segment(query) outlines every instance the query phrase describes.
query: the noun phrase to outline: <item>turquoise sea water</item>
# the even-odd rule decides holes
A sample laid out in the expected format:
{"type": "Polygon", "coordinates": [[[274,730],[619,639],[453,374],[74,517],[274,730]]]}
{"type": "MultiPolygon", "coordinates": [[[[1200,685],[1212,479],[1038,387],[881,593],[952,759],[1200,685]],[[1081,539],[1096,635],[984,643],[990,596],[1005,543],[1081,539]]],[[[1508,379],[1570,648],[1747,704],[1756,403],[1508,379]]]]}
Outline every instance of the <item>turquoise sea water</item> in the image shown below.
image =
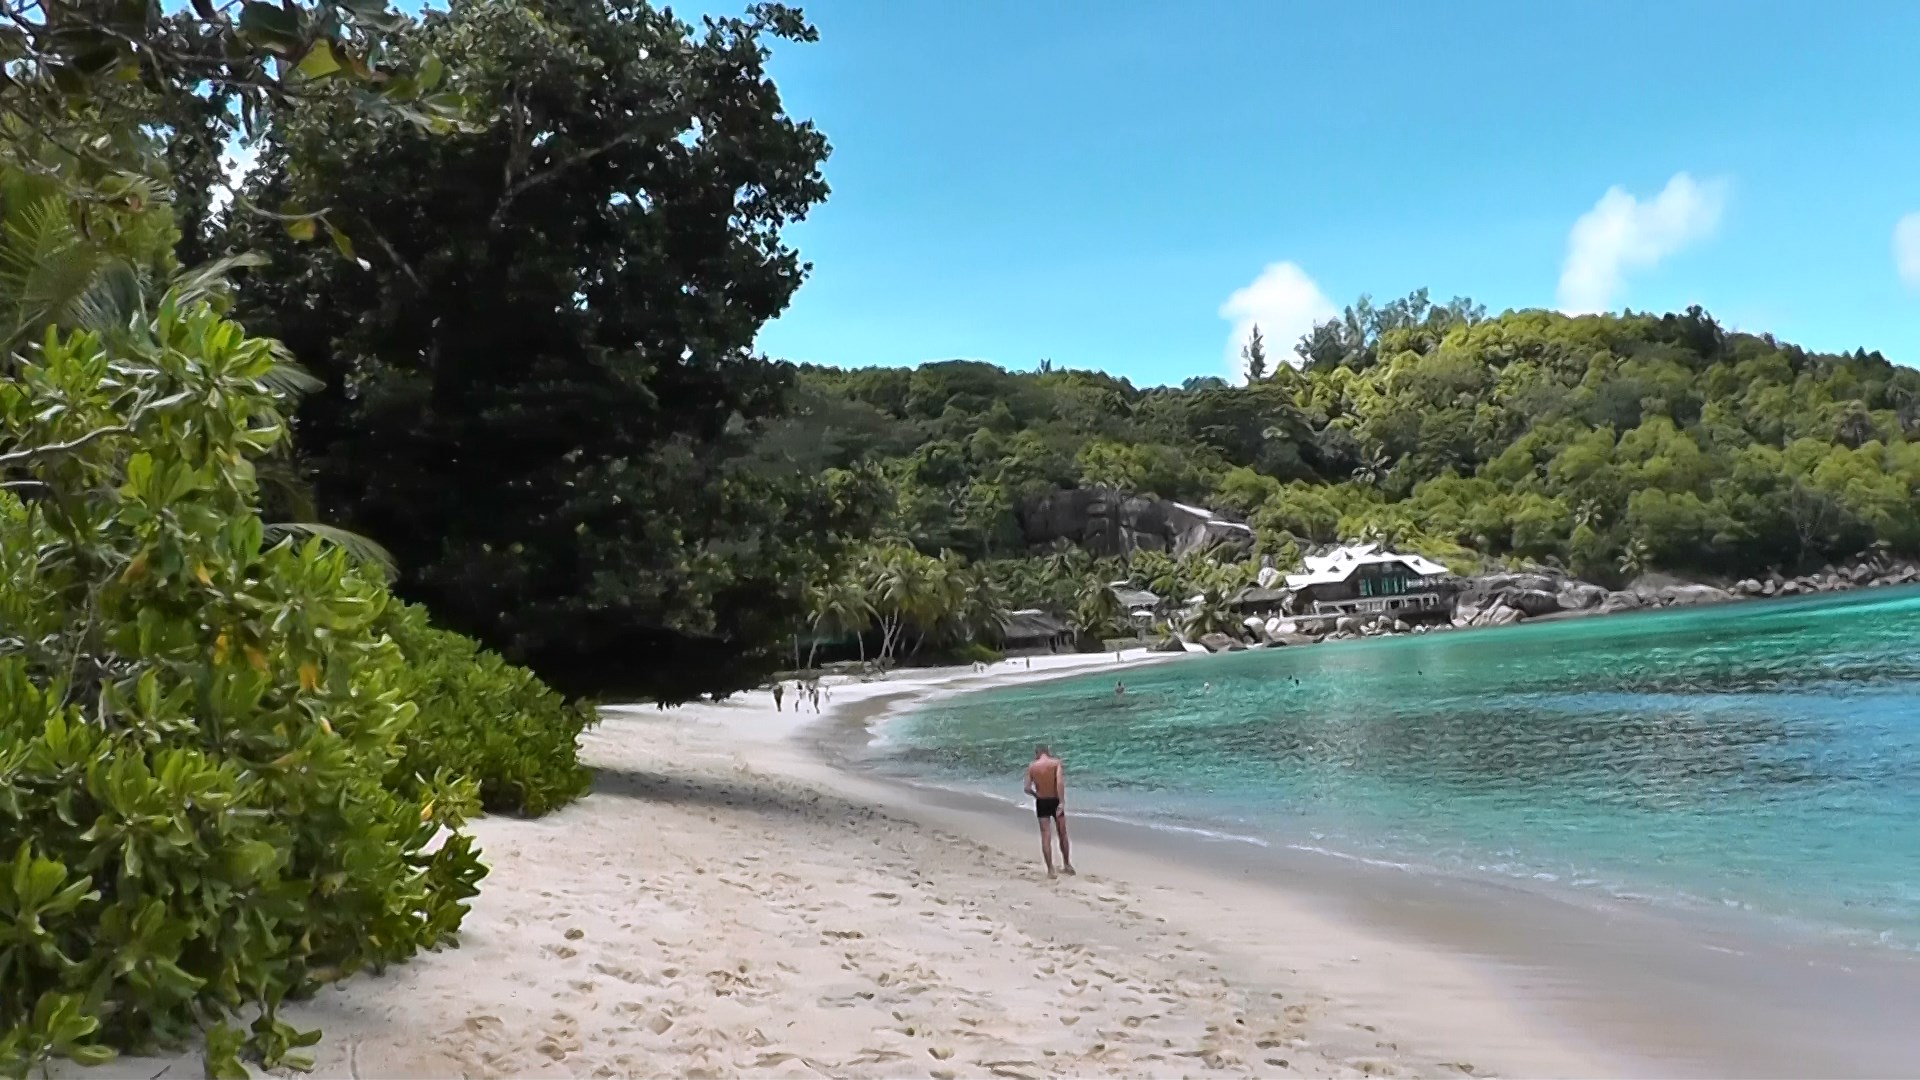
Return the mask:
{"type": "Polygon", "coordinates": [[[885,725],[873,764],[890,773],[1013,796],[1035,741],[1048,741],[1068,762],[1072,810],[1435,871],[1536,881],[1546,888],[1697,909],[1733,908],[1821,933],[1905,949],[1920,949],[1920,589],[1899,589],[1207,657],[1122,672],[1128,693],[1116,699],[1113,672],[938,701],[885,725]]]}

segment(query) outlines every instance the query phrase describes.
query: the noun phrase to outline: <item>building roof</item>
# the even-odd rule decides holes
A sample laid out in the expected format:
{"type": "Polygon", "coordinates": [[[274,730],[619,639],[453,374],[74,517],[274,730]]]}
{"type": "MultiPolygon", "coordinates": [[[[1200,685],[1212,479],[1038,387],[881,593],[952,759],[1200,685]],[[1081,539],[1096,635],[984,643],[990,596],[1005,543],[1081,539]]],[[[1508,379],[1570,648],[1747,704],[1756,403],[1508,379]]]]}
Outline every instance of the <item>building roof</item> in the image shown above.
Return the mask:
{"type": "Polygon", "coordinates": [[[1403,564],[1420,577],[1446,576],[1449,572],[1445,567],[1421,556],[1380,551],[1376,543],[1346,545],[1326,555],[1306,557],[1304,573],[1287,575],[1287,586],[1295,590],[1316,585],[1343,582],[1362,566],[1373,564],[1403,564]]]}
{"type": "Polygon", "coordinates": [[[1289,593],[1285,590],[1256,586],[1250,586],[1239,593],[1229,602],[1231,606],[1246,606],[1278,603],[1286,599],[1289,593]]]}
{"type": "Polygon", "coordinates": [[[1006,640],[1019,640],[1054,637],[1069,632],[1069,627],[1057,618],[1039,609],[1023,609],[1010,612],[1002,634],[1006,640]]]}
{"type": "Polygon", "coordinates": [[[1150,590],[1135,588],[1128,582],[1122,581],[1109,584],[1111,589],[1122,605],[1129,611],[1155,608],[1162,599],[1150,590]]]}

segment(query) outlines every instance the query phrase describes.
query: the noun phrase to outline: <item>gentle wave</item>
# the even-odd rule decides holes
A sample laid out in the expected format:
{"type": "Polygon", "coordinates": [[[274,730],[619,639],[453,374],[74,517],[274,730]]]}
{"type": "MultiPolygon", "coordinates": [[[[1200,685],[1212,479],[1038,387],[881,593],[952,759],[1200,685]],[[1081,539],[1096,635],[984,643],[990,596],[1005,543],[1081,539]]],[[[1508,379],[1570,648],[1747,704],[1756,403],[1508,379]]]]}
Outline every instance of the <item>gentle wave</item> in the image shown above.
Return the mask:
{"type": "Polygon", "coordinates": [[[1920,653],[1920,590],[1908,589],[1539,625],[1497,634],[1468,633],[1211,657],[1129,674],[1126,698],[1116,699],[1105,675],[953,697],[889,716],[872,756],[888,772],[971,792],[1017,772],[1036,740],[1062,751],[1082,798],[1076,814],[1215,840],[1294,850],[1388,868],[1521,882],[1565,893],[1707,913],[1724,911],[1906,949],[1920,948],[1920,844],[1912,843],[1911,822],[1920,819],[1920,653]]]}

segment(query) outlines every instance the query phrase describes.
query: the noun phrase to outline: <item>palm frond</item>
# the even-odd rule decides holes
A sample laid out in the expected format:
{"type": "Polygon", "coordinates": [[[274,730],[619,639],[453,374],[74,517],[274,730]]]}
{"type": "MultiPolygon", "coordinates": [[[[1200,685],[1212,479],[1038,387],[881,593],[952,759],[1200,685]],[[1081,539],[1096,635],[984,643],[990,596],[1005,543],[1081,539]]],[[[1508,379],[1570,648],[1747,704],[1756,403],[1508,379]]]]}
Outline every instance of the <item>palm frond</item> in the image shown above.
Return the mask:
{"type": "Polygon", "coordinates": [[[106,337],[127,332],[138,321],[144,319],[146,286],[141,276],[131,265],[119,260],[112,260],[101,265],[84,291],[69,306],[71,320],[78,326],[106,337]]]}
{"type": "Polygon", "coordinates": [[[50,197],[6,208],[5,220],[0,222],[0,316],[6,337],[0,340],[0,348],[10,349],[19,341],[33,337],[50,324],[69,321],[74,307],[93,285],[109,257],[78,230],[61,201],[50,197]]]}
{"type": "Polygon", "coordinates": [[[301,475],[292,457],[284,451],[255,461],[255,481],[261,498],[262,512],[297,521],[311,521],[321,516],[311,488],[301,475]]]}
{"type": "Polygon", "coordinates": [[[316,392],[324,387],[324,383],[309,372],[295,360],[283,348],[274,350],[275,362],[259,380],[262,386],[271,392],[290,398],[316,392]]]}
{"type": "Polygon", "coordinates": [[[398,564],[392,554],[374,540],[348,530],[317,523],[276,522],[265,525],[264,534],[267,539],[274,540],[289,537],[314,538],[337,547],[359,564],[378,569],[389,582],[398,578],[398,564]]]}
{"type": "Polygon", "coordinates": [[[169,284],[169,290],[176,302],[184,306],[200,300],[224,297],[230,285],[229,277],[233,270],[267,265],[267,256],[253,252],[244,252],[225,256],[179,272],[169,284]]]}

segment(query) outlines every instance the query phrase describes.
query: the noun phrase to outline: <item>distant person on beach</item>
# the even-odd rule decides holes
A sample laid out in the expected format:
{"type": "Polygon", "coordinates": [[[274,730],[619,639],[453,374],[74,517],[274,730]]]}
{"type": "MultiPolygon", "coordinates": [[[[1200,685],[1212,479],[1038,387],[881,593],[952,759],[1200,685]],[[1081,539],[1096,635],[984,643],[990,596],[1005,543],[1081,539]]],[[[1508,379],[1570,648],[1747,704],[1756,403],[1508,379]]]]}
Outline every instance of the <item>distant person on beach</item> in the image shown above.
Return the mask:
{"type": "Polygon", "coordinates": [[[1061,760],[1051,755],[1049,747],[1043,744],[1036,747],[1034,759],[1025,772],[1024,792],[1034,799],[1040,832],[1041,848],[1049,879],[1055,877],[1053,850],[1053,835],[1057,831],[1064,873],[1071,875],[1077,874],[1072,865],[1064,811],[1064,774],[1061,760]]]}
{"type": "Polygon", "coordinates": [[[773,686],[772,691],[772,695],[776,708],[776,712],[781,711],[784,692],[784,683],[777,681],[773,686]]]}
{"type": "Polygon", "coordinates": [[[1114,693],[1116,698],[1124,697],[1125,690],[1124,683],[1117,680],[1114,693]]]}

